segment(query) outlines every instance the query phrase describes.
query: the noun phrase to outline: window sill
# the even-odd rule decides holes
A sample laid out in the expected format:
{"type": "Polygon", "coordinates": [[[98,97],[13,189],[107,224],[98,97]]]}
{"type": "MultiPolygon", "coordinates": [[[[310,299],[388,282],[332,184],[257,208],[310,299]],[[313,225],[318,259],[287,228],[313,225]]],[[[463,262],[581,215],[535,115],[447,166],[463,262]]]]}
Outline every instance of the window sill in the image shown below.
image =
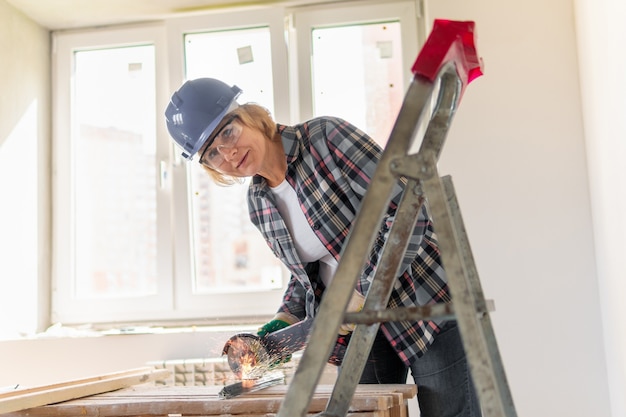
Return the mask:
{"type": "Polygon", "coordinates": [[[140,325],[132,326],[123,326],[105,329],[95,329],[90,326],[64,326],[58,323],[51,326],[43,332],[29,335],[16,335],[0,337],[0,342],[7,341],[25,340],[56,339],[89,338],[107,336],[134,335],[157,335],[176,334],[199,333],[230,333],[234,334],[242,332],[253,332],[264,323],[260,322],[259,323],[237,324],[205,325],[154,326],[144,326],[140,325]]]}

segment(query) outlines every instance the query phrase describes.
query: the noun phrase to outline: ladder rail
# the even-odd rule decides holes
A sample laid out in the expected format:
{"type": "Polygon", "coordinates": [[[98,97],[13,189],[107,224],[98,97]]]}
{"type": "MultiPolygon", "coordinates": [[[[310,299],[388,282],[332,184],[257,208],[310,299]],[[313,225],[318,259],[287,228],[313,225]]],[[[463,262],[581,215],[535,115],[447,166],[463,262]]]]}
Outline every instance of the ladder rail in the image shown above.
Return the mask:
{"type": "MultiPolygon", "coordinates": [[[[395,126],[389,141],[400,145],[385,149],[386,157],[380,164],[390,161],[390,168],[396,177],[402,176],[394,171],[395,159],[404,157],[421,137],[420,132],[424,132],[419,154],[426,152],[439,155],[448,130],[460,99],[461,83],[457,75],[455,62],[445,63],[433,83],[418,76],[414,79],[398,116],[397,125],[408,123],[414,128],[411,135],[404,134],[409,128],[399,129],[403,133],[397,136],[395,126]],[[419,100],[411,100],[411,95],[415,95],[419,100]]],[[[424,200],[424,196],[420,184],[420,170],[404,175],[408,178],[389,238],[385,243],[378,267],[364,305],[363,312],[386,309],[404,252],[424,200]]],[[[322,416],[342,416],[346,415],[352,397],[364,368],[379,325],[357,325],[344,357],[344,361],[325,411],[322,416]]],[[[362,210],[364,216],[369,215],[367,206],[363,203],[362,210]]],[[[399,321],[391,315],[390,321],[399,321]]]]}
{"type": "Polygon", "coordinates": [[[423,181],[423,185],[429,200],[433,221],[436,225],[439,246],[441,253],[442,261],[446,271],[450,292],[455,308],[457,322],[466,353],[467,359],[480,402],[486,417],[505,415],[502,405],[498,400],[500,396],[499,388],[489,373],[492,366],[491,359],[487,354],[488,350],[482,330],[472,313],[476,305],[476,297],[462,277],[466,276],[466,266],[460,253],[456,249],[460,246],[458,233],[452,225],[451,214],[441,179],[437,174],[434,157],[428,169],[433,173],[432,177],[423,181]]]}
{"type": "Polygon", "coordinates": [[[416,78],[410,85],[386,148],[382,155],[363,200],[344,248],[335,276],[325,293],[310,332],[309,341],[302,355],[285,398],[279,410],[278,417],[305,416],[307,409],[324,367],[334,345],[351,293],[355,286],[377,234],[390,200],[392,190],[397,181],[396,177],[391,171],[391,160],[397,155],[402,155],[407,153],[412,140],[418,132],[418,128],[425,119],[420,111],[416,114],[415,109],[424,109],[433,92],[433,84],[416,78]]]}
{"type": "Polygon", "coordinates": [[[473,40],[473,22],[436,21],[434,29],[413,66],[414,77],[409,87],[387,145],[365,195],[342,254],[334,279],[326,291],[311,330],[309,339],[277,417],[305,416],[324,367],[335,343],[340,324],[351,321],[357,324],[344,356],[343,365],[325,411],[319,416],[338,417],[346,415],[381,322],[438,317],[457,320],[468,363],[485,417],[517,417],[484,297],[451,180],[447,177],[439,177],[437,163],[452,120],[467,84],[481,73],[482,62],[477,56],[473,40]],[[424,195],[428,200],[431,216],[434,222],[452,299],[452,303],[391,310],[385,310],[417,217],[424,201],[424,195]],[[376,237],[391,198],[392,191],[400,177],[407,178],[407,183],[373,280],[360,313],[346,313],[348,302],[376,237]]]}
{"type": "MultiPolygon", "coordinates": [[[[406,186],[396,212],[396,218],[389,233],[390,239],[385,243],[377,269],[365,299],[363,311],[377,311],[386,308],[389,301],[400,266],[419,213],[424,203],[423,195],[417,181],[409,180],[406,186]]],[[[360,324],[356,326],[345,354],[342,365],[325,411],[321,416],[343,416],[347,414],[350,403],[365,367],[368,356],[380,325],[380,321],[372,324],[360,324]]]]}
{"type": "MultiPolygon", "coordinates": [[[[336,339],[350,297],[362,268],[366,264],[369,251],[373,244],[391,198],[391,192],[397,180],[388,168],[389,157],[384,153],[361,205],[366,210],[360,210],[355,219],[348,241],[344,246],[335,277],[327,289],[321,302],[320,307],[312,326],[309,341],[303,353],[284,401],[278,413],[278,417],[305,416],[308,405],[336,339]]],[[[414,132],[402,132],[396,134],[406,137],[412,137],[414,132]]],[[[401,140],[389,144],[393,149],[402,145],[401,140]]],[[[408,123],[399,130],[411,128],[408,123]]]]}
{"type": "Polygon", "coordinates": [[[464,262],[470,289],[473,293],[476,311],[483,312],[478,317],[484,339],[484,345],[489,362],[491,366],[490,377],[498,388],[498,396],[496,400],[495,410],[488,410],[487,398],[482,398],[481,403],[485,409],[485,415],[503,415],[509,417],[516,417],[517,415],[514,405],[512,394],[509,386],[489,313],[491,309],[487,308],[485,299],[465,227],[451,177],[446,175],[442,180],[450,211],[451,221],[458,234],[458,248],[464,262]]]}

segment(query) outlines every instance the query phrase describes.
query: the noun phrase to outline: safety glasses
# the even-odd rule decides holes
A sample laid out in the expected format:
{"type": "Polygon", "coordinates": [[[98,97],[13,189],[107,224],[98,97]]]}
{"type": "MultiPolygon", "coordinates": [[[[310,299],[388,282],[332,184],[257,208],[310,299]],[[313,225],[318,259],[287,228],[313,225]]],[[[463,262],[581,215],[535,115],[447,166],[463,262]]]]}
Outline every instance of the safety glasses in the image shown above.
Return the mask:
{"type": "Polygon", "coordinates": [[[224,162],[222,150],[234,147],[239,139],[242,131],[242,126],[236,121],[237,117],[233,116],[218,132],[204,149],[200,156],[199,162],[204,165],[217,170],[224,162]]]}

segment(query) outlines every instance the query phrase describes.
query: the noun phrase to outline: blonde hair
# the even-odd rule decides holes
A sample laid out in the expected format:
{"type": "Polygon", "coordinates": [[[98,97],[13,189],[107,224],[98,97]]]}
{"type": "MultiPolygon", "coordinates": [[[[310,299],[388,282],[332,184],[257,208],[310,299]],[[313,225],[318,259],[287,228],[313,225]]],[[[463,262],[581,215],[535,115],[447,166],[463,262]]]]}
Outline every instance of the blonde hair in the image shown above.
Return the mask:
{"type": "MultiPolygon", "coordinates": [[[[232,116],[236,116],[241,123],[248,128],[257,130],[263,133],[266,139],[273,140],[276,132],[276,124],[271,115],[267,109],[259,105],[251,103],[247,103],[240,106],[228,114],[212,132],[219,132],[226,123],[231,120],[232,116]]],[[[207,166],[202,165],[203,168],[216,184],[224,186],[229,186],[235,184],[241,183],[244,179],[223,174],[207,166]]]]}

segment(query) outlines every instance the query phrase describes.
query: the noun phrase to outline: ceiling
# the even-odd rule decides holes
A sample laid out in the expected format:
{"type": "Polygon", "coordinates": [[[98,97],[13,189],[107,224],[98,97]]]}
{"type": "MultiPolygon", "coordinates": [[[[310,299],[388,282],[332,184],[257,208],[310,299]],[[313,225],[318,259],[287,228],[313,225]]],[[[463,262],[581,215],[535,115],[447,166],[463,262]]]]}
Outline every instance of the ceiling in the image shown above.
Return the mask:
{"type": "Polygon", "coordinates": [[[71,29],[157,20],[176,15],[234,8],[282,4],[291,6],[317,3],[330,2],[330,0],[187,0],[5,0],[11,5],[45,28],[53,30],[71,29]]]}

